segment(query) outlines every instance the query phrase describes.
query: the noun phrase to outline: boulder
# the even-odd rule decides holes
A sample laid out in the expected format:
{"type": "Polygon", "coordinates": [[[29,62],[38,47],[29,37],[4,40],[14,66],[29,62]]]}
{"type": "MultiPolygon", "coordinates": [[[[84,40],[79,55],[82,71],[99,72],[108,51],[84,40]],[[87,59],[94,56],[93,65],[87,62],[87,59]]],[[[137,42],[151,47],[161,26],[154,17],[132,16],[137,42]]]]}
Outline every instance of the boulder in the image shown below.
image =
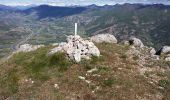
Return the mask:
{"type": "Polygon", "coordinates": [[[148,48],[150,49],[150,53],[151,55],[155,55],[156,54],[156,50],[152,47],[148,48]]]}
{"type": "Polygon", "coordinates": [[[169,53],[170,53],[170,46],[164,46],[162,49],[162,53],[166,54],[169,53]]]}
{"type": "Polygon", "coordinates": [[[161,49],[156,52],[156,55],[166,54],[170,53],[170,46],[163,46],[161,49]]]}
{"type": "Polygon", "coordinates": [[[39,48],[44,47],[44,45],[34,45],[26,44],[22,44],[24,45],[20,45],[19,50],[18,48],[17,52],[28,52],[37,50],[39,48]]]}
{"type": "Polygon", "coordinates": [[[68,57],[76,62],[80,62],[82,58],[86,59],[90,59],[91,56],[100,56],[100,52],[98,48],[95,46],[93,42],[86,40],[84,40],[79,36],[78,35],[74,36],[70,35],[72,36],[68,36],[67,38],[67,42],[63,43],[60,43],[58,46],[58,47],[52,49],[49,53],[50,55],[58,52],[63,52],[67,53],[68,57]]]}
{"type": "Polygon", "coordinates": [[[164,59],[166,60],[164,61],[170,61],[170,57],[168,57],[164,59]]]}
{"type": "Polygon", "coordinates": [[[163,46],[161,49],[156,52],[156,55],[164,55],[165,59],[163,60],[168,61],[170,61],[170,46],[163,46]]]}
{"type": "Polygon", "coordinates": [[[166,56],[165,61],[170,61],[170,54],[169,54],[167,55],[166,56]]]}
{"type": "Polygon", "coordinates": [[[130,45],[129,41],[123,41],[121,42],[125,45],[130,45]]]}
{"type": "Polygon", "coordinates": [[[129,45],[131,45],[135,47],[140,47],[140,48],[144,47],[144,45],[140,39],[133,37],[134,38],[130,38],[128,42],[129,42],[129,45]]]}
{"type": "Polygon", "coordinates": [[[99,34],[91,37],[91,41],[98,43],[104,43],[102,42],[111,43],[117,43],[117,40],[114,35],[108,34],[99,34]]]}

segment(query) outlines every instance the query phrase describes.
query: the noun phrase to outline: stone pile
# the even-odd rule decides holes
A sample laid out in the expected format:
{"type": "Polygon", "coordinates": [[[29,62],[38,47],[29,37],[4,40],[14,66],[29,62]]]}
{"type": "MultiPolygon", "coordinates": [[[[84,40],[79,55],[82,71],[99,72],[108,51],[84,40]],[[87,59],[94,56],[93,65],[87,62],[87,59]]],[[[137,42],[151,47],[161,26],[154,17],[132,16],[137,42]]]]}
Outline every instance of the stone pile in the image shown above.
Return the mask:
{"type": "Polygon", "coordinates": [[[78,35],[74,36],[70,35],[72,36],[68,36],[67,38],[67,42],[59,43],[59,45],[55,48],[52,49],[49,53],[49,55],[59,52],[65,52],[68,56],[71,59],[77,62],[80,62],[82,58],[86,59],[90,59],[91,56],[100,56],[100,52],[98,48],[94,45],[94,43],[88,40],[84,40],[79,36],[78,35]]]}

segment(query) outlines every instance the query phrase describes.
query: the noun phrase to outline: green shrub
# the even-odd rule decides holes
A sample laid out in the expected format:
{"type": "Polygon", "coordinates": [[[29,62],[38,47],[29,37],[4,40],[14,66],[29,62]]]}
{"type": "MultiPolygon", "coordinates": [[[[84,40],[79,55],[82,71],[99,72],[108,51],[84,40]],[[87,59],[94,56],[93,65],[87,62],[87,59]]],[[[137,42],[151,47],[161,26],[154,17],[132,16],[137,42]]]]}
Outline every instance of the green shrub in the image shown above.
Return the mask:
{"type": "Polygon", "coordinates": [[[158,82],[159,86],[160,86],[166,89],[168,89],[166,88],[170,89],[170,80],[161,80],[158,82]]]}
{"type": "Polygon", "coordinates": [[[100,73],[106,73],[110,71],[111,69],[109,67],[105,66],[101,66],[98,68],[100,73]]]}
{"type": "Polygon", "coordinates": [[[96,56],[92,56],[90,62],[90,64],[97,64],[99,62],[105,61],[104,60],[102,56],[98,57],[96,56]]]}
{"type": "Polygon", "coordinates": [[[116,80],[112,79],[113,78],[109,78],[105,80],[104,80],[103,84],[106,86],[112,87],[111,86],[116,83],[116,80]]]}

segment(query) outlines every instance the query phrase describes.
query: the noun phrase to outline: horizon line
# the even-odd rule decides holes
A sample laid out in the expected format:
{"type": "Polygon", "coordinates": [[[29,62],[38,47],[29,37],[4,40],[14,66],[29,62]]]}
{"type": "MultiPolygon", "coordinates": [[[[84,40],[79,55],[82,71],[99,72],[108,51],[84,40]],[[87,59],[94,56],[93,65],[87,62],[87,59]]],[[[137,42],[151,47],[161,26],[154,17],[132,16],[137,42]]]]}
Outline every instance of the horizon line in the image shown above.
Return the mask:
{"type": "Polygon", "coordinates": [[[66,7],[69,6],[88,6],[93,5],[100,6],[104,6],[108,5],[111,6],[118,5],[131,4],[135,4],[148,5],[170,5],[170,4],[158,3],[123,3],[109,4],[104,4],[100,5],[98,4],[94,4],[80,5],[76,4],[64,5],[57,5],[45,3],[43,4],[44,3],[40,4],[20,4],[16,5],[10,4],[1,4],[0,2],[0,5],[9,6],[13,7],[20,6],[39,6],[43,5],[56,6],[66,7]]]}

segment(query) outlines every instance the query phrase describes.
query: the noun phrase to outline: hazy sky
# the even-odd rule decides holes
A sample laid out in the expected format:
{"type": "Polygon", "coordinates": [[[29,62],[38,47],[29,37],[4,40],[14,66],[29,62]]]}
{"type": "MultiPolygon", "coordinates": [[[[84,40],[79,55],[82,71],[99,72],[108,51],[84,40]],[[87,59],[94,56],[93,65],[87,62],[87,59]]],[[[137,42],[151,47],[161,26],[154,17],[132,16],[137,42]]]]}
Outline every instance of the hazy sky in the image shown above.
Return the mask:
{"type": "Polygon", "coordinates": [[[160,3],[168,5],[170,5],[170,0],[0,0],[0,4],[11,5],[15,5],[13,6],[20,5],[25,5],[36,4],[34,5],[47,4],[60,6],[71,5],[88,5],[92,4],[103,5],[107,4],[112,5],[119,3],[121,4],[124,3],[143,3],[147,4],[160,3]]]}

